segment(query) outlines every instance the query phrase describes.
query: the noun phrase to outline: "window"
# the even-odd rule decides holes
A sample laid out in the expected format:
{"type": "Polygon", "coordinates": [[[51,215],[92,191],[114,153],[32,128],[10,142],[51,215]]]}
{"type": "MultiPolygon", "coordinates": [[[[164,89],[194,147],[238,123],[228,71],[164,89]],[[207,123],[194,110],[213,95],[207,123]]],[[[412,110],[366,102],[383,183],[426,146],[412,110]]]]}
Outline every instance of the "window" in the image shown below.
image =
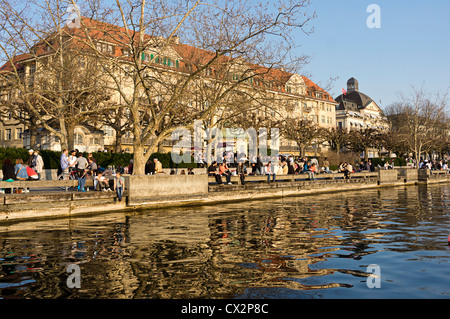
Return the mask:
{"type": "Polygon", "coordinates": [[[325,117],[323,114],[321,117],[321,122],[324,123],[325,123],[325,117]]]}
{"type": "Polygon", "coordinates": [[[339,129],[343,129],[343,123],[342,122],[338,122],[338,125],[339,129]]]}
{"type": "Polygon", "coordinates": [[[97,42],[96,47],[97,51],[98,51],[110,54],[114,54],[114,46],[105,43],[101,43],[97,42]]]}
{"type": "Polygon", "coordinates": [[[11,140],[12,138],[12,134],[11,129],[6,129],[5,132],[5,140],[11,140]]]}
{"type": "Polygon", "coordinates": [[[104,126],[103,129],[104,132],[106,137],[113,137],[114,135],[114,129],[112,127],[108,126],[104,126]]]}
{"type": "Polygon", "coordinates": [[[21,128],[16,128],[16,139],[22,139],[23,129],[21,128]]]}
{"type": "Polygon", "coordinates": [[[100,145],[100,139],[97,137],[92,138],[90,139],[91,141],[91,145],[100,145]]]}
{"type": "Polygon", "coordinates": [[[75,133],[74,138],[74,143],[77,144],[81,145],[84,144],[84,139],[83,135],[79,133],[75,133]]]}

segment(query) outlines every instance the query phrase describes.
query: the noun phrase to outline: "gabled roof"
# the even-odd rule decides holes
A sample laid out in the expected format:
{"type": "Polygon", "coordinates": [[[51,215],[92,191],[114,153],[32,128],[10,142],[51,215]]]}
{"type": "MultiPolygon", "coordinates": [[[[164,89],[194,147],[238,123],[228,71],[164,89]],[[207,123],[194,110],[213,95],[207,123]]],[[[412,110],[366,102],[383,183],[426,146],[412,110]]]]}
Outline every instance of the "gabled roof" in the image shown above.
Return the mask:
{"type": "MultiPolygon", "coordinates": [[[[86,27],[87,33],[93,40],[107,42],[118,47],[123,47],[128,46],[130,40],[138,40],[140,35],[139,31],[131,30],[128,31],[123,27],[85,17],[81,17],[81,25],[86,27]]],[[[284,70],[266,67],[249,63],[248,66],[254,71],[255,77],[261,77],[262,82],[274,84],[269,89],[286,93],[286,84],[295,74],[284,70]]],[[[184,66],[187,62],[196,65],[205,65],[216,56],[215,52],[180,43],[174,42],[170,44],[180,57],[184,66]]],[[[322,100],[334,102],[330,94],[324,90],[305,76],[301,76],[306,86],[308,92],[306,96],[319,99],[316,95],[317,91],[323,93],[322,100]]],[[[81,45],[86,37],[85,31],[80,28],[69,28],[66,26],[61,30],[76,39],[80,39],[79,44],[73,45],[81,45]]],[[[45,50],[46,45],[45,41],[40,41],[34,47],[36,56],[41,56],[50,53],[45,50]]],[[[13,58],[13,62],[16,66],[20,67],[20,62],[34,58],[34,54],[22,54],[13,58]]],[[[9,61],[0,68],[0,71],[13,71],[12,63],[9,61]]],[[[217,59],[219,63],[231,62],[234,60],[227,56],[221,56],[217,59]]],[[[164,39],[146,34],[144,38],[145,41],[159,40],[166,41],[164,39]]],[[[116,47],[113,56],[120,56],[123,52],[116,47]]]]}

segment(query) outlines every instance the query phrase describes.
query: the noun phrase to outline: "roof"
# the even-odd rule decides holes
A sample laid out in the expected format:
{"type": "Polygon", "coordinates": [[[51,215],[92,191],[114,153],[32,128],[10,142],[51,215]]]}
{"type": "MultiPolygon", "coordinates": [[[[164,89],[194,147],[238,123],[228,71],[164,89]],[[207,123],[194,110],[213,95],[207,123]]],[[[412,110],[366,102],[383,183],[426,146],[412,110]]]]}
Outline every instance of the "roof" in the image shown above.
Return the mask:
{"type": "MultiPolygon", "coordinates": [[[[116,46],[113,56],[116,56],[124,54],[119,48],[129,45],[129,39],[138,39],[140,35],[139,31],[127,30],[123,27],[85,17],[82,17],[81,24],[87,28],[87,33],[80,28],[72,28],[64,27],[62,31],[81,40],[74,46],[78,46],[83,43],[82,39],[87,35],[93,39],[107,42],[116,46]]],[[[175,42],[170,45],[182,59],[180,67],[190,62],[196,65],[205,65],[216,56],[215,52],[195,47],[190,45],[175,42]]],[[[271,83],[274,85],[269,89],[286,93],[286,84],[295,74],[284,70],[266,67],[247,63],[255,72],[259,76],[267,83],[271,83]]],[[[307,96],[318,99],[334,102],[330,94],[320,87],[315,83],[305,76],[301,76],[307,88],[307,96]],[[317,91],[323,93],[321,98],[316,95],[317,91]]],[[[21,61],[34,58],[34,56],[41,56],[50,53],[45,50],[46,44],[43,39],[34,46],[36,54],[22,54],[13,58],[13,62],[18,68],[21,61]]],[[[5,71],[15,71],[10,60],[0,68],[0,72],[5,71]]],[[[227,56],[222,56],[218,59],[220,63],[233,60],[227,56]]],[[[163,39],[146,34],[143,38],[147,41],[154,39],[163,39]]],[[[47,40],[51,38],[50,35],[47,40]]]]}
{"type": "Polygon", "coordinates": [[[358,91],[354,91],[346,93],[346,95],[342,94],[334,100],[339,103],[337,110],[357,110],[364,109],[373,102],[378,108],[380,113],[384,114],[377,104],[371,98],[365,94],[358,91]],[[344,96],[344,101],[343,99],[344,96]]]}

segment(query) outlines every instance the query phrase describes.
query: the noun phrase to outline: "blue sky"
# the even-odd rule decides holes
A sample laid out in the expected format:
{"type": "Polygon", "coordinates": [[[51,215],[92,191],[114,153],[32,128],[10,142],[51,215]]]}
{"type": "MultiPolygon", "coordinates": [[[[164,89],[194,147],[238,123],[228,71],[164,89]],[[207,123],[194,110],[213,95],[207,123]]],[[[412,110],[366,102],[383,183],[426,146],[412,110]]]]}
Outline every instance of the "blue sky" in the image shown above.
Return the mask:
{"type": "Polygon", "coordinates": [[[444,92],[450,89],[450,0],[419,1],[415,0],[312,0],[309,10],[315,10],[318,16],[311,23],[315,30],[310,36],[300,33],[295,37],[301,45],[297,52],[311,56],[311,62],[303,68],[304,73],[311,75],[311,79],[320,85],[326,83],[329,77],[339,77],[329,92],[335,97],[341,93],[341,89],[346,87],[347,80],[354,76],[359,82],[360,91],[367,94],[383,108],[396,101],[400,92],[408,93],[415,87],[423,88],[432,93],[444,92]],[[371,29],[367,27],[366,21],[370,14],[365,11],[370,4],[377,4],[381,10],[381,29],[371,29]]]}

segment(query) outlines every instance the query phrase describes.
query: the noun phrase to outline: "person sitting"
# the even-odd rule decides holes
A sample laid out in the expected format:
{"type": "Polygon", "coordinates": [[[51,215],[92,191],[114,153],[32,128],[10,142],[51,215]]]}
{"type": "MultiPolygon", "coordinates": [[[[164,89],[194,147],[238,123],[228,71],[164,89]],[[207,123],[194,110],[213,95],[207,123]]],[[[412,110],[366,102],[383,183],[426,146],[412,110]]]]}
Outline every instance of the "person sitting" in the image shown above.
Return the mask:
{"type": "MultiPolygon", "coordinates": [[[[11,160],[12,159],[6,158],[3,162],[2,170],[3,174],[3,178],[2,179],[3,181],[12,182],[16,179],[16,176],[14,170],[14,166],[11,160]]],[[[7,193],[11,193],[11,188],[1,189],[0,193],[4,194],[7,193]]]]}
{"type": "Polygon", "coordinates": [[[351,164],[349,163],[344,163],[344,179],[350,179],[350,173],[353,173],[353,168],[351,164]]]}
{"type": "Polygon", "coordinates": [[[272,174],[272,182],[275,182],[276,174],[274,171],[273,165],[272,164],[270,160],[267,165],[265,167],[265,175],[269,176],[268,177],[268,181],[270,184],[270,177],[272,174]]]}
{"type": "Polygon", "coordinates": [[[315,176],[316,170],[316,164],[314,163],[312,163],[307,172],[309,176],[309,179],[312,180],[316,180],[315,176]]]}
{"type": "Polygon", "coordinates": [[[225,176],[226,178],[227,183],[230,185],[232,184],[231,181],[231,172],[230,172],[226,163],[221,163],[219,167],[219,175],[221,176],[225,176]]]}
{"type": "Polygon", "coordinates": [[[208,176],[214,176],[217,184],[222,185],[222,180],[220,174],[218,172],[217,163],[214,161],[208,168],[208,176]]]}
{"type": "Polygon", "coordinates": [[[98,172],[94,179],[94,190],[97,190],[97,185],[99,189],[99,191],[106,191],[109,187],[109,182],[101,172],[98,172]]]}
{"type": "MultiPolygon", "coordinates": [[[[28,179],[27,167],[24,163],[23,165],[23,161],[21,158],[17,158],[15,162],[16,164],[14,168],[14,174],[16,175],[16,179],[18,180],[25,181],[28,179]]],[[[22,188],[18,188],[17,191],[21,193],[22,191],[27,192],[27,188],[23,189],[22,188]]]]}

